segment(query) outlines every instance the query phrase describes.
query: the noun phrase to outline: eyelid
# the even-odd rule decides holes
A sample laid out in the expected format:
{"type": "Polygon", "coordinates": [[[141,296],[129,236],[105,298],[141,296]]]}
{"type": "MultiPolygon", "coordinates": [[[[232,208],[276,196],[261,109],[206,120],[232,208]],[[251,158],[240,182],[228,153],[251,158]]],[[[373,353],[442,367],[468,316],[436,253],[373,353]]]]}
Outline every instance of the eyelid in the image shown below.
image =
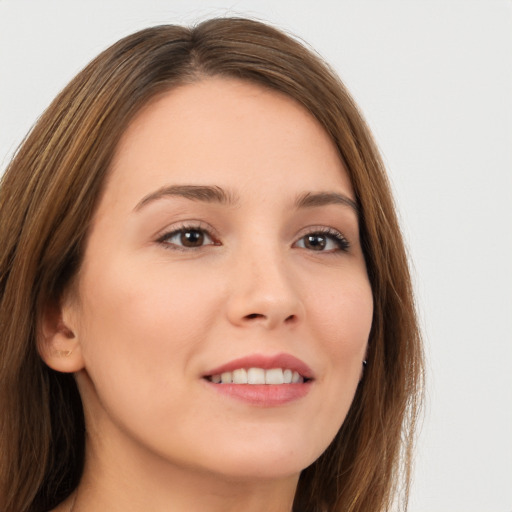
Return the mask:
{"type": "MultiPolygon", "coordinates": [[[[156,236],[156,242],[168,249],[186,251],[197,250],[211,246],[217,245],[222,245],[217,234],[215,229],[210,225],[202,221],[186,220],[167,227],[161,231],[156,236]],[[194,231],[200,231],[210,238],[211,242],[201,246],[195,247],[188,247],[177,244],[166,242],[166,240],[178,234],[187,230],[194,231]]],[[[296,246],[298,242],[308,235],[316,234],[329,235],[337,244],[338,248],[334,250],[332,249],[317,252],[329,254],[348,251],[351,245],[346,236],[339,230],[330,226],[320,225],[314,225],[303,228],[297,236],[292,246],[296,246]]]]}
{"type": "Polygon", "coordinates": [[[195,250],[213,245],[220,245],[216,231],[208,224],[202,221],[186,220],[167,227],[158,234],[156,236],[156,242],[162,245],[166,248],[170,249],[187,251],[190,250],[195,250]],[[214,243],[209,243],[195,248],[193,247],[187,247],[169,243],[164,241],[179,233],[187,230],[191,230],[204,232],[212,241],[214,243]]]}
{"type": "Polygon", "coordinates": [[[321,225],[316,225],[314,226],[309,226],[300,231],[300,235],[296,238],[298,239],[294,242],[294,246],[300,240],[302,240],[305,236],[313,234],[322,234],[329,235],[337,241],[339,247],[338,251],[326,250],[328,251],[319,251],[317,252],[331,253],[340,251],[345,252],[349,250],[351,246],[350,242],[346,236],[339,230],[335,228],[327,226],[321,225]]]}

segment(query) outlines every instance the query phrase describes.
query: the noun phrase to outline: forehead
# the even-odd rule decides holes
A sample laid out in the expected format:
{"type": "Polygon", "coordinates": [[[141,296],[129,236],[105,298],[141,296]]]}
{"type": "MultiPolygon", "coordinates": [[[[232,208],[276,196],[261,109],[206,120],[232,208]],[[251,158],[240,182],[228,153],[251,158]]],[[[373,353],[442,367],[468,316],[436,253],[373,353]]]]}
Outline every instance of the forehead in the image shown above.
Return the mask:
{"type": "Polygon", "coordinates": [[[122,194],[137,192],[139,198],[156,186],[170,184],[210,184],[256,191],[259,186],[293,192],[339,188],[353,197],[351,184],[336,147],[322,126],[304,107],[285,95],[248,82],[222,78],[209,78],[202,81],[177,87],[155,98],[138,113],[122,136],[113,160],[108,187],[122,194]]]}

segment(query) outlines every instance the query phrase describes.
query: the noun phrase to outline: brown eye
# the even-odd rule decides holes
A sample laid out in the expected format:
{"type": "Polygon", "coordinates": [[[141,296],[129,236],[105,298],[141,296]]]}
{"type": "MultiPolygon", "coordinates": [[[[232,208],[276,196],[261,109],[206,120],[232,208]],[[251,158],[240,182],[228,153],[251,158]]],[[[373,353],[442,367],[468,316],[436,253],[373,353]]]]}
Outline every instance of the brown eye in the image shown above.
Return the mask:
{"type": "Polygon", "coordinates": [[[198,230],[189,230],[185,231],[182,231],[180,235],[180,240],[182,245],[186,247],[195,247],[202,246],[204,242],[205,237],[203,232],[198,230]]]}
{"type": "Polygon", "coordinates": [[[342,251],[347,251],[349,248],[349,243],[341,233],[335,230],[329,228],[329,230],[327,231],[312,232],[305,235],[298,240],[295,245],[297,247],[318,252],[329,252],[327,253],[342,251]]]}
{"type": "Polygon", "coordinates": [[[181,249],[194,249],[209,245],[214,245],[214,242],[206,230],[199,228],[190,227],[192,228],[182,228],[166,234],[159,239],[159,242],[170,248],[181,249]]]}
{"type": "Polygon", "coordinates": [[[312,234],[304,237],[304,247],[311,250],[320,251],[324,250],[327,244],[327,236],[320,234],[312,234]]]}

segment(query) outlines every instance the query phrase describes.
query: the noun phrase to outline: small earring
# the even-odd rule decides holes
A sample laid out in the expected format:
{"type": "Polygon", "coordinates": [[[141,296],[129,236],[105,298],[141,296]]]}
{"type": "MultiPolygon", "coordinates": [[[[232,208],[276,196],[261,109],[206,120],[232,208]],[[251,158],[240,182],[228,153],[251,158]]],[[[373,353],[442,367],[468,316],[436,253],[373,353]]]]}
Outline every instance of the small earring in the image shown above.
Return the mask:
{"type": "Polygon", "coordinates": [[[65,351],[57,350],[56,353],[57,356],[62,357],[69,357],[72,353],[74,351],[70,350],[65,351]]]}
{"type": "Polygon", "coordinates": [[[362,366],[361,368],[359,382],[362,382],[364,376],[366,365],[367,367],[367,361],[366,359],[362,361],[362,366]]]}

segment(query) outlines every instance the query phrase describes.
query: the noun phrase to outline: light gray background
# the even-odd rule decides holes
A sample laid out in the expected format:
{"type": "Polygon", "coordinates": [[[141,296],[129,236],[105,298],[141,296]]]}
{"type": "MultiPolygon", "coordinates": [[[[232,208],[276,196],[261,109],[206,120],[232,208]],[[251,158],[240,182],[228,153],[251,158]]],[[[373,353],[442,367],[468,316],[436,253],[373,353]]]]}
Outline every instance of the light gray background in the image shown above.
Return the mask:
{"type": "Polygon", "coordinates": [[[336,68],[363,110],[373,130],[390,173],[412,259],[428,359],[427,407],[419,445],[410,512],[512,512],[512,125],[512,2],[504,0],[460,1],[297,1],[287,0],[145,1],[139,0],[95,1],[0,0],[0,173],[33,122],[62,87],[97,53],[124,35],[150,25],[164,23],[187,23],[213,15],[244,14],[273,22],[305,39],[336,68]]]}

